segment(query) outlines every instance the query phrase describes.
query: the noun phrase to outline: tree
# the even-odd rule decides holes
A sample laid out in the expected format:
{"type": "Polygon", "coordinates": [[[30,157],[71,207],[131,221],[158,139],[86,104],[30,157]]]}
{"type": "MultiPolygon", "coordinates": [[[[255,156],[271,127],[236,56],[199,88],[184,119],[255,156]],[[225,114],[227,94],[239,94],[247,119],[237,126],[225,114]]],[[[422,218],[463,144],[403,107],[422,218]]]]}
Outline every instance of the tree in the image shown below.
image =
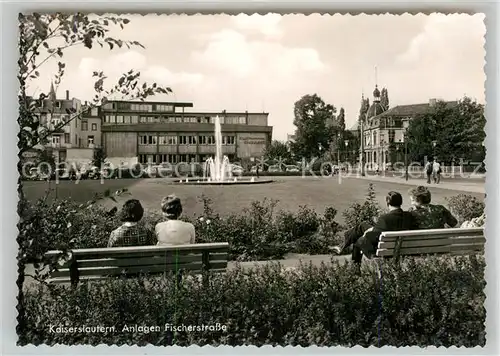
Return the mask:
{"type": "MultiPolygon", "coordinates": [[[[108,36],[110,31],[114,27],[124,28],[131,20],[125,18],[109,16],[85,15],[80,13],[72,14],[53,13],[43,15],[35,13],[29,15],[19,14],[19,56],[18,63],[19,69],[18,78],[20,86],[18,93],[19,114],[18,119],[19,128],[18,141],[19,155],[18,170],[21,177],[23,172],[23,157],[25,152],[38,152],[53,133],[60,130],[68,123],[81,117],[83,113],[72,110],[67,110],[68,118],[53,127],[48,127],[41,117],[44,105],[50,96],[43,92],[36,98],[27,91],[32,80],[38,78],[43,67],[50,64],[49,60],[58,58],[57,69],[53,77],[53,83],[57,86],[61,83],[67,65],[62,60],[66,49],[77,46],[83,46],[91,50],[94,45],[109,46],[110,50],[125,47],[130,48],[136,46],[143,47],[139,42],[122,40],[108,36]]],[[[87,110],[103,104],[111,97],[118,99],[143,99],[156,94],[167,94],[171,92],[171,88],[158,86],[155,82],[150,85],[140,81],[140,73],[132,69],[120,77],[117,83],[106,88],[105,83],[107,76],[102,72],[94,72],[92,77],[96,78],[94,85],[95,94],[87,110]]],[[[19,245],[18,262],[18,277],[17,284],[19,288],[18,301],[18,332],[26,326],[24,311],[23,285],[27,252],[37,235],[30,233],[20,233],[17,239],[19,245]]],[[[28,215],[30,204],[25,198],[21,178],[19,178],[18,193],[19,197],[18,212],[22,222],[28,215]]]]}
{"type": "Polygon", "coordinates": [[[388,110],[389,108],[389,103],[388,90],[385,88],[383,88],[381,92],[381,100],[380,102],[384,109],[384,110],[388,110]]]}
{"type": "Polygon", "coordinates": [[[336,109],[333,105],[327,104],[316,94],[312,95],[306,95],[296,102],[294,108],[294,125],[296,126],[295,137],[295,141],[291,145],[292,152],[297,157],[301,157],[309,159],[320,156],[324,152],[329,151],[330,143],[338,130],[338,125],[335,125],[335,117],[336,109]]]}
{"type": "Polygon", "coordinates": [[[461,158],[466,161],[475,160],[484,160],[484,149],[483,144],[485,137],[484,127],[486,122],[484,115],[484,106],[465,97],[456,104],[439,101],[427,112],[416,117],[411,121],[408,129],[410,158],[416,161],[423,161],[425,156],[437,156],[439,160],[448,164],[457,163],[461,158]]]}
{"type": "MultiPolygon", "coordinates": [[[[43,15],[35,13],[31,15],[19,14],[19,44],[20,56],[18,61],[19,69],[18,79],[20,83],[19,100],[20,111],[18,120],[20,128],[18,145],[20,154],[37,146],[45,144],[50,136],[71,121],[80,117],[83,113],[68,109],[69,119],[49,129],[40,119],[44,102],[51,96],[42,92],[37,99],[26,93],[30,80],[38,78],[42,67],[52,58],[62,59],[57,64],[57,71],[54,76],[54,85],[59,86],[65,73],[66,65],[62,60],[64,52],[68,48],[82,45],[90,50],[96,44],[102,47],[106,44],[110,49],[126,47],[142,46],[138,41],[128,41],[107,37],[108,32],[115,26],[123,27],[131,21],[126,18],[103,16],[90,16],[79,13],[73,14],[63,14],[59,13],[43,15]]],[[[96,93],[86,111],[106,102],[108,98],[117,96],[122,98],[143,100],[149,96],[160,93],[167,94],[171,92],[171,88],[158,86],[155,82],[151,85],[140,83],[140,73],[132,69],[120,77],[117,83],[108,89],[104,87],[107,78],[103,72],[94,72],[92,76],[96,78],[94,88],[96,93]]]]}
{"type": "Polygon", "coordinates": [[[264,157],[266,161],[278,162],[278,164],[290,164],[292,160],[292,156],[288,145],[284,142],[277,140],[273,140],[270,145],[269,144],[264,152],[264,157]]]}

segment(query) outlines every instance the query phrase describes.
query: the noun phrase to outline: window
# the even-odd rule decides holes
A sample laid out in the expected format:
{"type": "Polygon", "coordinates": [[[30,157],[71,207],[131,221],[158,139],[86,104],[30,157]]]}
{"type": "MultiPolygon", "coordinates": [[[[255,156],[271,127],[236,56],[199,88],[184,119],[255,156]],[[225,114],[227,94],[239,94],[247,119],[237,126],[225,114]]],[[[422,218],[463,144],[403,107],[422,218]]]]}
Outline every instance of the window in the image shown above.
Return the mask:
{"type": "Polygon", "coordinates": [[[130,104],[130,107],[132,111],[150,112],[152,112],[152,105],[148,104],[130,104]]]}
{"type": "Polygon", "coordinates": [[[129,124],[130,122],[130,116],[128,115],[124,115],[124,122],[125,124],[129,124]]]}
{"type": "Polygon", "coordinates": [[[177,136],[169,135],[163,135],[159,137],[159,144],[162,145],[176,145],[177,143],[177,136]]]}
{"type": "Polygon", "coordinates": [[[118,109],[121,110],[130,110],[130,103],[121,102],[117,103],[118,105],[118,109]]]}
{"type": "Polygon", "coordinates": [[[390,129],[389,131],[388,129],[388,135],[389,143],[394,143],[395,139],[395,131],[394,129],[390,129]]]}
{"type": "Polygon", "coordinates": [[[246,117],[242,116],[243,117],[239,117],[239,124],[246,124],[246,117]]]}
{"type": "Polygon", "coordinates": [[[180,123],[182,122],[182,117],[176,117],[175,120],[175,122],[180,123]]]}
{"type": "Polygon", "coordinates": [[[61,102],[60,101],[56,101],[55,105],[57,108],[61,108],[61,102]]]}
{"type": "Polygon", "coordinates": [[[105,122],[108,123],[113,123],[117,122],[115,120],[115,116],[113,115],[106,115],[105,118],[105,122]]]}
{"type": "Polygon", "coordinates": [[[88,136],[88,145],[94,144],[94,136],[88,136]]]}
{"type": "Polygon", "coordinates": [[[140,119],[140,123],[147,123],[147,117],[141,116],[140,119]]]}
{"type": "Polygon", "coordinates": [[[139,119],[140,118],[136,115],[131,115],[131,124],[137,124],[139,119]]]}
{"type": "Polygon", "coordinates": [[[92,123],[91,127],[92,129],[92,131],[97,131],[97,123],[92,123]]]}
{"type": "Polygon", "coordinates": [[[82,123],[81,130],[84,131],[88,131],[88,122],[86,121],[82,121],[82,123]]]}
{"type": "Polygon", "coordinates": [[[188,139],[189,144],[193,145],[197,143],[196,136],[189,136],[188,139]]]}
{"type": "Polygon", "coordinates": [[[95,107],[91,109],[91,116],[93,116],[97,117],[98,115],[98,108],[95,107]]]}
{"type": "Polygon", "coordinates": [[[123,124],[124,122],[124,116],[120,115],[117,115],[116,118],[116,123],[119,124],[123,124]]]}
{"type": "Polygon", "coordinates": [[[70,140],[70,135],[69,133],[65,133],[64,136],[64,141],[66,144],[70,144],[71,143],[70,140]]]}
{"type": "Polygon", "coordinates": [[[113,103],[107,103],[103,105],[103,109],[108,110],[112,110],[114,108],[113,103]]]}
{"type": "Polygon", "coordinates": [[[179,144],[182,145],[186,145],[188,141],[187,136],[179,136],[179,144]]]}
{"type": "Polygon", "coordinates": [[[52,136],[52,143],[55,144],[59,144],[60,142],[60,136],[52,136]]]}
{"type": "Polygon", "coordinates": [[[222,144],[225,145],[234,145],[235,143],[235,137],[233,136],[223,136],[222,139],[222,144]]]}
{"type": "Polygon", "coordinates": [[[165,112],[174,112],[174,107],[173,105],[157,104],[156,107],[156,111],[165,112]]]}
{"type": "Polygon", "coordinates": [[[198,140],[199,144],[204,145],[208,143],[206,143],[207,141],[206,136],[199,136],[198,140]]]}

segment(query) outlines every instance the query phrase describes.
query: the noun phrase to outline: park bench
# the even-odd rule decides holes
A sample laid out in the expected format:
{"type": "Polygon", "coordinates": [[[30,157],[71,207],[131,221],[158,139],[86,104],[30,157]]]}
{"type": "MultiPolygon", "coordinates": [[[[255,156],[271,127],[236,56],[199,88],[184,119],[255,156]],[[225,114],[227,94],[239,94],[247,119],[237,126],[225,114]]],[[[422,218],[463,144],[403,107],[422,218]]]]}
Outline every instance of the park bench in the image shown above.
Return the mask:
{"type": "MultiPolygon", "coordinates": [[[[229,244],[225,243],[205,243],[171,246],[149,246],[77,249],[71,250],[70,258],[56,270],[51,273],[48,283],[71,283],[74,287],[82,280],[98,280],[112,277],[160,274],[167,272],[175,273],[179,282],[183,271],[189,271],[196,273],[208,271],[224,272],[227,267],[229,244]]],[[[61,251],[48,251],[45,255],[47,260],[61,259],[61,251]]],[[[203,272],[205,284],[209,275],[203,272]]]]}
{"type": "Polygon", "coordinates": [[[398,262],[401,256],[412,256],[442,254],[477,254],[484,251],[485,238],[483,226],[476,228],[455,228],[439,229],[419,230],[399,231],[383,232],[380,237],[376,254],[377,257],[390,258],[394,258],[395,262],[398,262]]]}

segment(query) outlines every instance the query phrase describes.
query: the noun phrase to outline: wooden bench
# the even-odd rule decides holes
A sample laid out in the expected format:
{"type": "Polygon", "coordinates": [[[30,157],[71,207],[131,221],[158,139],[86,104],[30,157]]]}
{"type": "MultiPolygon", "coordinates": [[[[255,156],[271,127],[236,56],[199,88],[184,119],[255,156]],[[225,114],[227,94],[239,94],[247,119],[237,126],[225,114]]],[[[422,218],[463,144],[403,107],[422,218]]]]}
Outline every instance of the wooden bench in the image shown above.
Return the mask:
{"type": "MultiPolygon", "coordinates": [[[[97,280],[111,277],[126,276],[136,276],[140,274],[161,274],[167,272],[174,272],[180,277],[183,271],[190,271],[196,273],[207,271],[224,272],[227,267],[229,243],[201,243],[197,244],[170,246],[150,246],[78,249],[72,250],[69,259],[51,273],[48,283],[70,283],[75,286],[82,280],[97,280]]],[[[46,252],[45,257],[50,260],[60,259],[62,251],[55,251],[46,252]]],[[[205,284],[208,281],[204,279],[205,284]]]]}
{"type": "Polygon", "coordinates": [[[401,256],[415,255],[444,254],[476,254],[484,251],[485,238],[483,226],[476,228],[454,228],[442,229],[420,230],[398,231],[385,232],[381,234],[376,255],[377,257],[394,258],[397,263],[401,256]]]}

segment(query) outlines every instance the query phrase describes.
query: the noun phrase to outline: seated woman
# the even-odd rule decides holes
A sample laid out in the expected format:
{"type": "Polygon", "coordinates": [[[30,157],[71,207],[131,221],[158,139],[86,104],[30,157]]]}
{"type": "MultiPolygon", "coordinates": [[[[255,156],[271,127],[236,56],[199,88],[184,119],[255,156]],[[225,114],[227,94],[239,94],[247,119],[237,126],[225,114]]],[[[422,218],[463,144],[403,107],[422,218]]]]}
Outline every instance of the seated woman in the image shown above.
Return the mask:
{"type": "Polygon", "coordinates": [[[441,205],[437,205],[431,204],[431,193],[425,186],[419,186],[418,187],[410,189],[409,193],[412,205],[409,210],[416,218],[420,229],[438,229],[448,227],[455,227],[458,222],[448,209],[441,205]]]}
{"type": "Polygon", "coordinates": [[[144,246],[145,245],[154,245],[156,241],[155,242],[154,234],[145,227],[137,223],[143,218],[144,210],[139,201],[135,199],[132,199],[125,202],[120,213],[120,220],[124,223],[119,227],[111,232],[108,247],[144,246]]]}
{"type": "Polygon", "coordinates": [[[156,237],[158,241],[158,245],[172,245],[195,244],[195,229],[193,224],[179,220],[178,219],[182,212],[182,205],[180,199],[174,195],[170,195],[162,199],[161,208],[166,220],[157,224],[155,228],[156,237]]]}

